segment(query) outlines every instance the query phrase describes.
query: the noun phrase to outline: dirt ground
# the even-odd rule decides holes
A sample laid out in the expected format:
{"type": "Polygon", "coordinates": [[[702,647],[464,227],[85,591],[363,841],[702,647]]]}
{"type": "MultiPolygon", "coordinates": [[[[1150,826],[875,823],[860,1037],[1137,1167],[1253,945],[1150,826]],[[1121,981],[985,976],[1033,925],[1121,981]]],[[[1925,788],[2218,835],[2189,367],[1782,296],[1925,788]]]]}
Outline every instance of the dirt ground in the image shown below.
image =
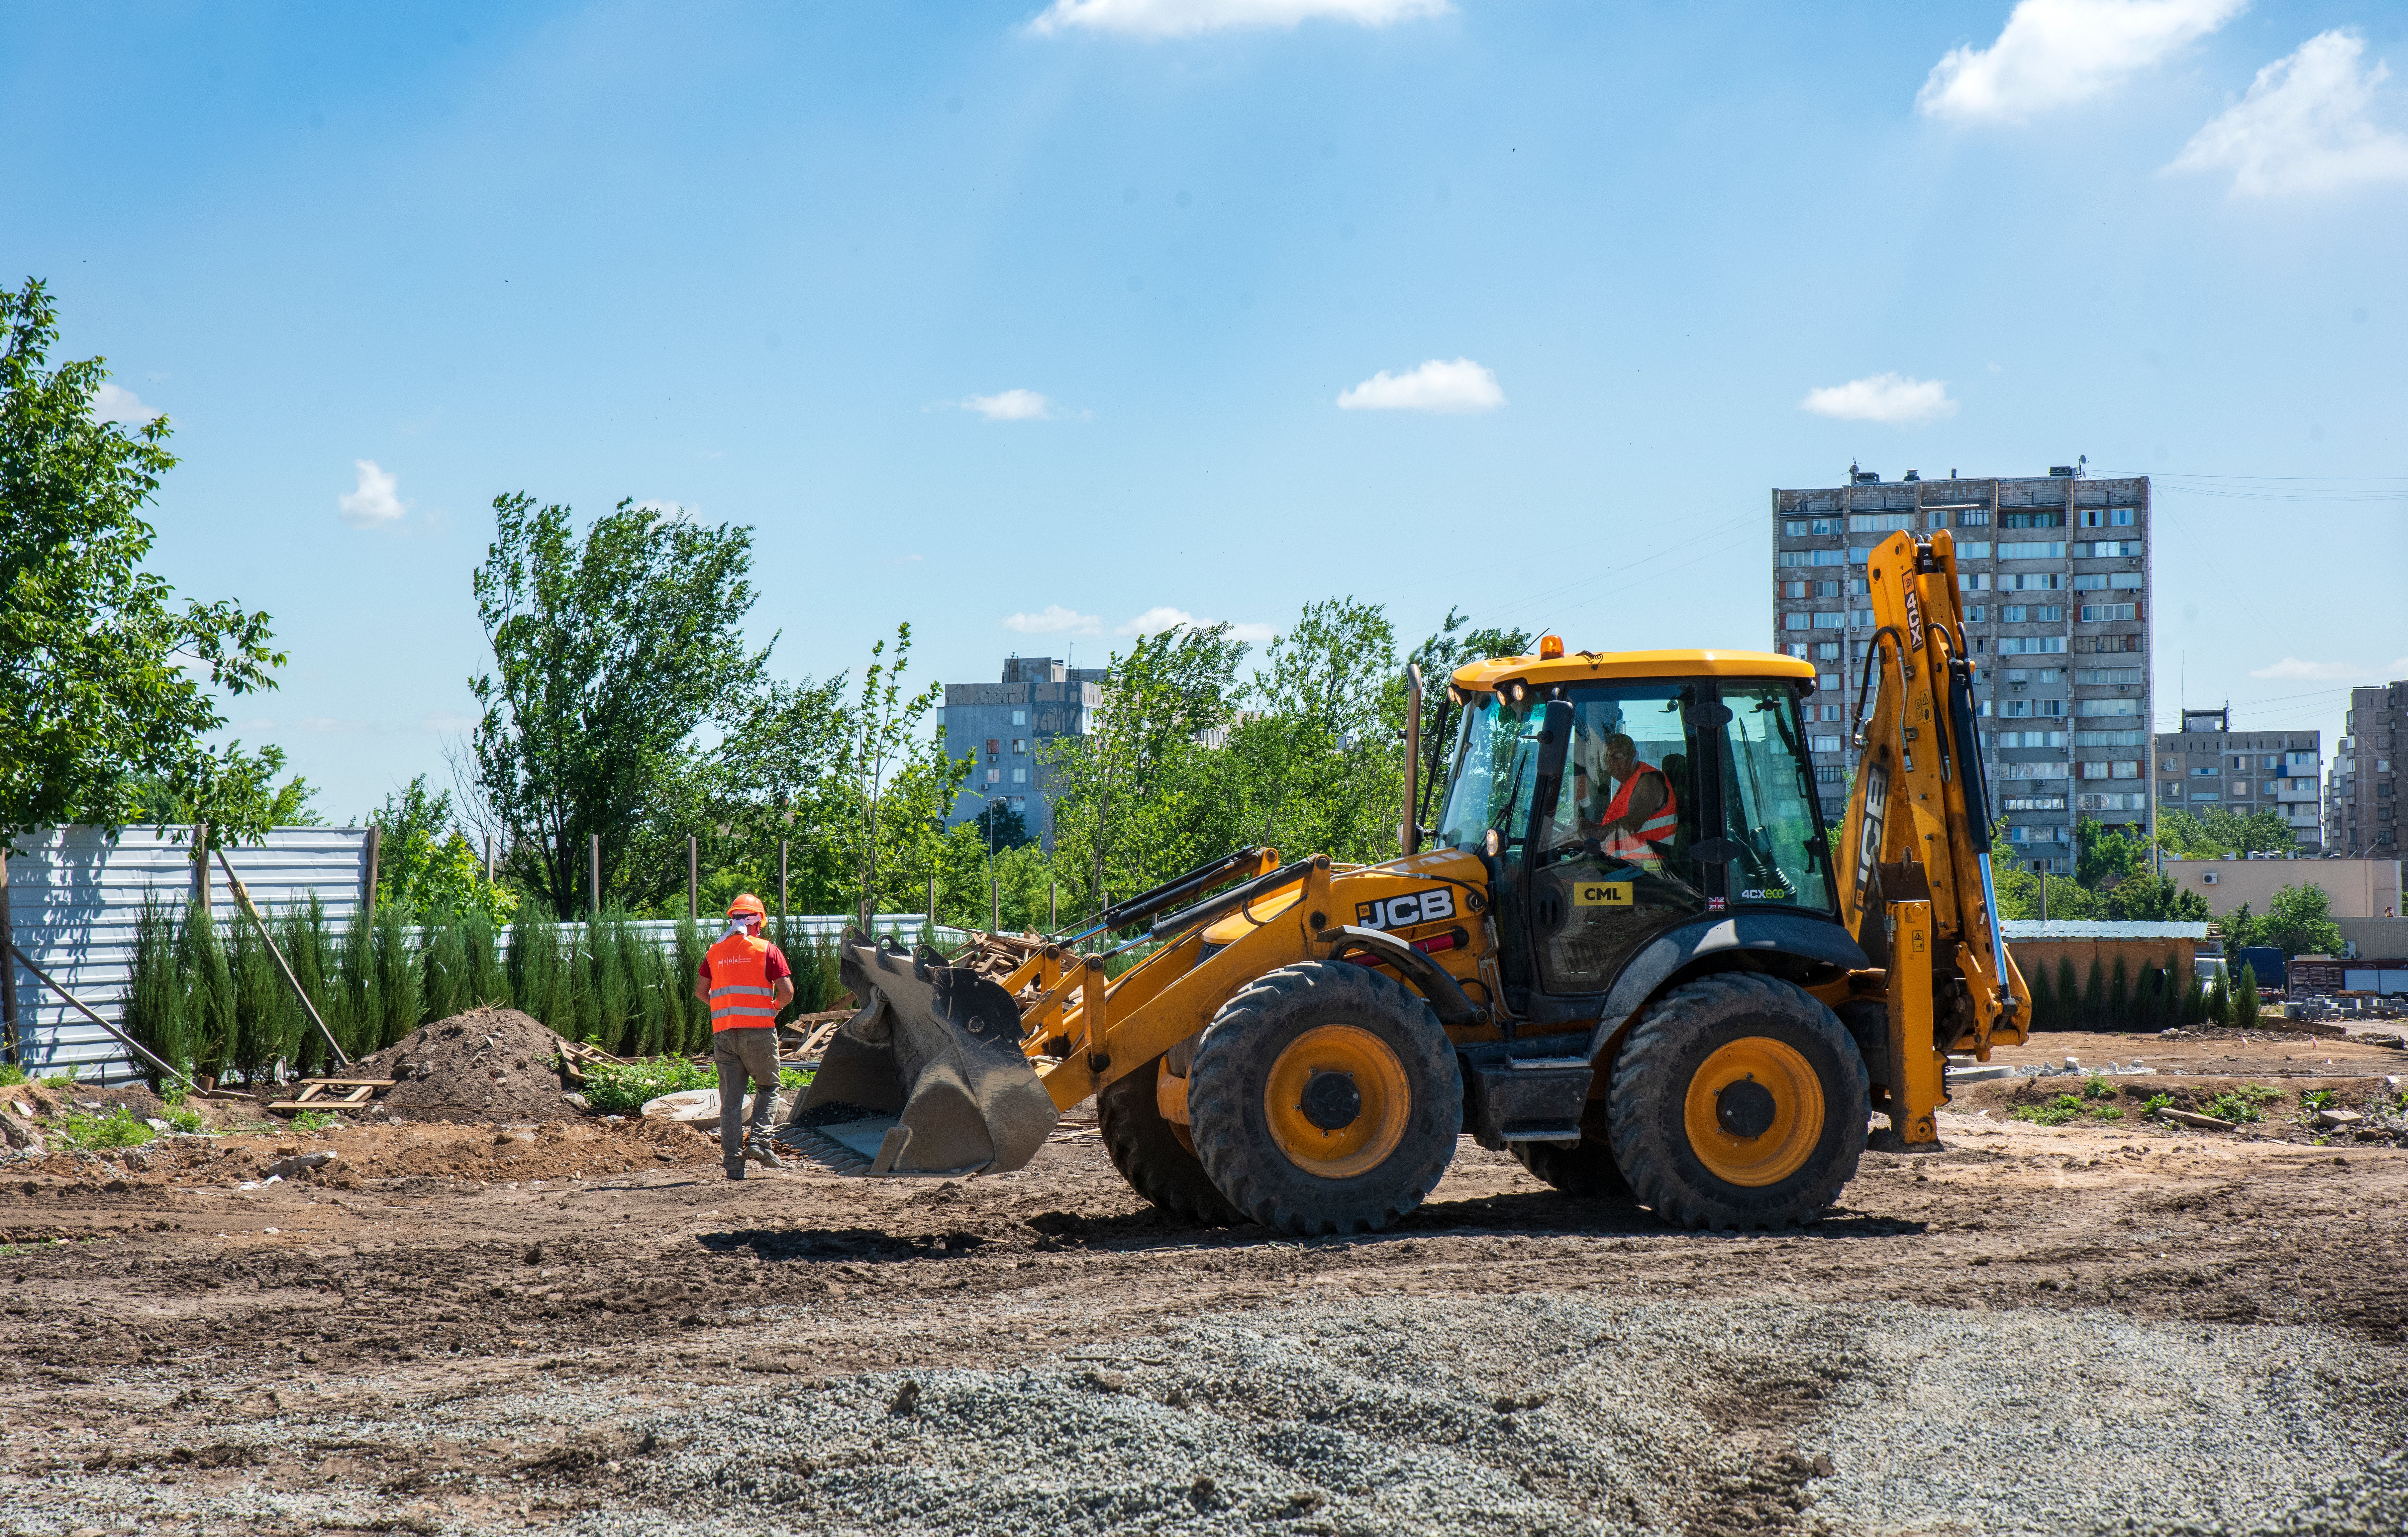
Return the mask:
{"type": "MultiPolygon", "coordinates": [[[[64,1154],[0,1165],[0,1525],[11,1530],[605,1528],[645,1508],[646,1415],[743,1386],[790,1392],[867,1372],[1056,1368],[1191,1324],[1291,1307],[1564,1298],[1601,1306],[1786,1302],[1844,1312],[1899,1304],[1965,1319],[2114,1316],[2215,1337],[2293,1326],[2394,1372],[2408,1338],[2408,1149],[2326,1139],[2286,1103],[2241,1135],[2171,1128],[2131,1117],[2045,1128],[2008,1117],[2030,1083],[1974,1085],[1942,1116],[1942,1152],[1869,1155],[1842,1208],[1804,1232],[1739,1236],[1670,1232],[1630,1205],[1569,1200],[1468,1142],[1430,1202],[1397,1228],[1366,1237],[1302,1242],[1165,1223],[1111,1169],[1089,1122],[1073,1117],[1027,1171],[966,1182],[866,1182],[797,1170],[725,1183],[708,1138],[652,1124],[380,1125],[306,1134],[173,1138],[120,1158],[64,1154]],[[574,1386],[585,1410],[511,1418],[506,1435],[405,1432],[437,1405],[521,1407],[574,1386]],[[330,1149],[334,1161],[263,1184],[281,1159],[330,1149]]],[[[2240,1082],[2344,1087],[2348,1103],[2398,1094],[2408,1054],[2344,1041],[2056,1035],[1997,1055],[2002,1062],[2128,1062],[2240,1082]]],[[[1666,1506],[1687,1530],[1806,1529],[1803,1504],[1769,1500],[1733,1527],[1707,1491],[1666,1506]]],[[[844,1522],[790,1513],[766,1524],[841,1530],[844,1522]]]]}

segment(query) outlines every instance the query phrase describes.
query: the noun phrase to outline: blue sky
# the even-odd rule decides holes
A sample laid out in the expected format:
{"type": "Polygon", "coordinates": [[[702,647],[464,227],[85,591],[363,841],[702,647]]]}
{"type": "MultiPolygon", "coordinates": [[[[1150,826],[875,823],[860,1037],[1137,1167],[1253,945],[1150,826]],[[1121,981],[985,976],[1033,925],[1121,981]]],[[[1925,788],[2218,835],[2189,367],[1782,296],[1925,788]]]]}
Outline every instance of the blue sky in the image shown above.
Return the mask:
{"type": "Polygon", "coordinates": [[[2031,474],[2086,452],[2094,470],[2156,473],[2158,710],[2232,698],[2240,725],[2337,731],[2345,686],[2408,674],[2408,467],[2400,455],[2408,326],[2408,18],[2396,4],[2237,5],[2236,0],[1648,7],[1472,0],[1022,0],[939,6],[15,7],[0,36],[13,184],[0,223],[0,273],[53,283],[71,354],[109,358],[116,411],[166,410],[183,460],[157,504],[158,567],[183,591],[265,607],[292,659],[280,692],[231,706],[245,740],[280,742],[338,822],[358,815],[465,732],[482,647],[467,582],[507,490],[596,511],[627,496],[758,526],[759,629],[787,675],[857,670],[874,639],[910,620],[919,675],[987,682],[1010,651],[1100,660],[1136,625],[1186,613],[1273,631],[1310,598],[1342,593],[1387,603],[1409,642],[1455,603],[1485,621],[1560,629],[1574,647],[1770,642],[1769,487],[1833,483],[1845,467],[2031,474]]]}

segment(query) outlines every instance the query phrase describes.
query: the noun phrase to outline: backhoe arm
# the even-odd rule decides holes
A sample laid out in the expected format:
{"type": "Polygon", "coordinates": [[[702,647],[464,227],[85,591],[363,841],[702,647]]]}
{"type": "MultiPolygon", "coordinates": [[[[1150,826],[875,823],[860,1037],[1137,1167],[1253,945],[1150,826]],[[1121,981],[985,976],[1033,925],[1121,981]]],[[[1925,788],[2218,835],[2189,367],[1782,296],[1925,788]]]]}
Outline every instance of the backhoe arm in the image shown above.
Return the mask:
{"type": "Polygon", "coordinates": [[[2030,997],[1999,930],[1989,851],[1991,818],[1981,755],[1971,659],[1966,649],[1952,534],[1942,529],[1926,539],[1897,533],[1872,553],[1866,572],[1876,628],[1865,658],[1855,741],[1860,754],[1842,835],[1848,869],[1842,884],[1842,917],[1869,955],[1885,959],[1880,989],[1891,1015],[1888,1097],[1896,1128],[1909,1144],[1932,1141],[1930,1113],[1945,1098],[1938,1066],[1949,1049],[1969,1049],[1985,1060],[1992,1045],[2023,1041],[2030,997]]]}

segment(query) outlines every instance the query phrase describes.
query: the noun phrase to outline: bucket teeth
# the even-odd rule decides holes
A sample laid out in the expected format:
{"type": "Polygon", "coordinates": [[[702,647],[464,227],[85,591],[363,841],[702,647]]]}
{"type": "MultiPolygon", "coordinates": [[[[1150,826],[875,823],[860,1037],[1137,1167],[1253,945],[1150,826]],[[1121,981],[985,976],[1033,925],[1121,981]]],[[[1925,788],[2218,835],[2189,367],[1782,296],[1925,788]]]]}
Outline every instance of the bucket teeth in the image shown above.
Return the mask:
{"type": "Polygon", "coordinates": [[[1024,1167],[1042,1145],[1058,1119],[1054,1104],[1019,1047],[1019,1009],[998,984],[926,949],[907,955],[847,929],[840,947],[843,979],[866,1006],[830,1041],[812,1084],[801,1096],[779,1141],[845,1172],[924,1176],[1008,1171],[1024,1167]]]}

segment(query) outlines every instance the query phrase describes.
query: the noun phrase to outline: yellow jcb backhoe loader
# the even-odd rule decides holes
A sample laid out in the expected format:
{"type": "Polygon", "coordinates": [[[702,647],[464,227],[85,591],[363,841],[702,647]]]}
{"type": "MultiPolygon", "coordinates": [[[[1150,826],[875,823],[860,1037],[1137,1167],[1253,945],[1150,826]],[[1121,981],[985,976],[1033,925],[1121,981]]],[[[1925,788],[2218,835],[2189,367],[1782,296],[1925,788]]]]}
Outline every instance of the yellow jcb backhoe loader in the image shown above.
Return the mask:
{"type": "Polygon", "coordinates": [[[842,965],[862,1010],[836,1039],[780,1140],[840,1170],[876,1175],[955,1175],[1024,1167],[1067,1109],[1095,1095],[1109,1155],[1140,1195],[1192,1221],[1252,1220],[1297,1235],[1375,1229],[1412,1211],[1439,1181],[1465,1132],[1571,1194],[1628,1196],[1686,1228],[1772,1228],[1812,1221],[1852,1178],[1877,1107],[1902,1145],[1932,1143],[1946,1053],[2022,1041],[2028,997],[1996,929],[1971,668],[1959,619],[1952,542],[1894,536],[1868,566],[1876,621],[1841,873],[1832,871],[1800,708],[1817,685],[1806,661],[1752,651],[1568,652],[1551,636],[1538,653],[1457,668],[1424,733],[1419,675],[1408,675],[1407,788],[1400,857],[1366,867],[1245,849],[1108,910],[1085,934],[1031,941],[1004,976],[848,934],[842,965]],[[1143,956],[1110,977],[1109,955],[1143,956]]]}

